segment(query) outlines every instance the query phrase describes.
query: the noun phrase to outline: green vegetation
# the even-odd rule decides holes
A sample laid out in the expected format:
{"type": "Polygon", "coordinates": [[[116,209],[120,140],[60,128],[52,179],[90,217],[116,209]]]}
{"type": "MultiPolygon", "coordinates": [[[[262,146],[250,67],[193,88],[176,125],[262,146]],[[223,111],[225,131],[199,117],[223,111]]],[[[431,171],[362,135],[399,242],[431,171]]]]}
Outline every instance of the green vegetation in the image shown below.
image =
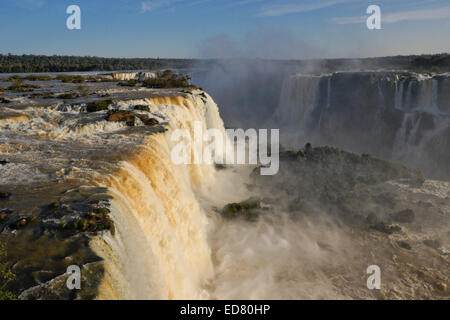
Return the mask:
{"type": "MultiPolygon", "coordinates": [[[[114,235],[115,233],[115,229],[113,221],[109,218],[109,209],[105,208],[99,208],[89,213],[84,217],[73,221],[72,228],[74,231],[87,232],[93,232],[97,231],[108,230],[114,235]]],[[[64,229],[68,227],[66,223],[60,227],[64,229]]]]}
{"type": "Polygon", "coordinates": [[[35,98],[40,97],[44,99],[49,99],[54,98],[54,96],[53,92],[47,91],[46,92],[34,93],[30,94],[31,99],[32,98],[35,98]]]}
{"type": "MultiPolygon", "coordinates": [[[[156,70],[166,68],[185,68],[192,67],[197,60],[185,59],[122,58],[85,57],[67,56],[17,55],[7,54],[5,55],[0,55],[0,73],[21,73],[44,72],[65,72],[98,71],[143,70],[156,70]]],[[[362,65],[367,69],[378,69],[382,68],[400,70],[439,72],[450,72],[450,54],[436,54],[434,55],[425,55],[395,56],[374,58],[354,59],[325,59],[312,61],[316,66],[318,72],[329,72],[339,70],[348,70],[358,68],[362,65]]],[[[273,60],[272,63],[277,64],[281,67],[288,66],[291,68],[303,68],[310,67],[311,61],[299,60],[273,60]]],[[[217,60],[205,60],[204,63],[215,64],[217,60]]]]}
{"type": "Polygon", "coordinates": [[[132,79],[129,80],[125,82],[119,82],[118,84],[119,86],[132,87],[137,86],[135,85],[139,84],[139,81],[132,79]]]}
{"type": "Polygon", "coordinates": [[[40,88],[39,86],[27,84],[24,84],[24,80],[16,80],[12,83],[13,84],[6,89],[17,93],[22,92],[28,92],[32,91],[36,88],[40,88]]]}
{"type": "MultiPolygon", "coordinates": [[[[371,186],[391,180],[404,179],[405,183],[420,186],[424,181],[423,175],[420,171],[409,169],[402,165],[374,158],[369,155],[359,155],[331,147],[322,147],[314,148],[308,143],[304,149],[297,152],[285,151],[280,153],[280,167],[284,168],[284,173],[273,176],[261,176],[258,168],[253,172],[252,176],[257,184],[263,188],[269,188],[266,194],[272,194],[271,199],[276,203],[281,203],[287,211],[294,214],[314,211],[316,209],[337,212],[343,217],[355,217],[366,218],[369,213],[370,207],[368,203],[375,205],[381,205],[391,210],[395,208],[397,201],[394,196],[384,193],[372,193],[364,191],[371,186]]],[[[374,229],[386,233],[396,232],[396,228],[374,221],[367,221],[374,229]]],[[[394,215],[397,220],[409,221],[413,218],[409,211],[394,215]]]]}
{"type": "Polygon", "coordinates": [[[51,76],[47,75],[28,75],[26,76],[15,75],[11,76],[6,80],[11,81],[20,80],[37,81],[49,81],[53,79],[51,76]]]}
{"type": "Polygon", "coordinates": [[[86,80],[85,77],[78,75],[57,75],[55,80],[59,80],[63,82],[64,83],[82,83],[86,80]]]}
{"type": "Polygon", "coordinates": [[[10,265],[7,260],[7,251],[5,242],[0,242],[0,300],[12,300],[17,299],[17,296],[13,293],[5,289],[9,282],[15,279],[15,274],[11,270],[10,265]]]}
{"type": "Polygon", "coordinates": [[[88,103],[87,106],[86,111],[89,112],[96,112],[100,111],[107,110],[109,105],[113,103],[114,102],[110,99],[105,99],[107,100],[96,100],[88,103]]]}
{"type": "Polygon", "coordinates": [[[228,204],[223,208],[222,212],[222,216],[227,219],[243,218],[250,221],[255,221],[261,213],[257,210],[261,208],[261,201],[255,198],[251,198],[247,200],[239,203],[232,203],[228,204]]]}
{"type": "Polygon", "coordinates": [[[143,81],[142,84],[143,87],[152,88],[197,88],[189,82],[191,80],[189,76],[186,75],[173,73],[171,70],[166,70],[162,72],[158,72],[156,78],[150,78],[143,81]]]}
{"type": "Polygon", "coordinates": [[[66,93],[61,94],[57,97],[60,99],[74,99],[78,98],[78,95],[76,93],[72,92],[68,92],[66,93]]]}
{"type": "Polygon", "coordinates": [[[17,55],[7,54],[5,55],[0,55],[0,73],[21,73],[44,72],[69,72],[92,71],[144,70],[150,70],[166,68],[185,68],[193,65],[194,60],[180,59],[163,59],[141,58],[111,58],[95,57],[59,56],[55,55],[51,56],[35,55],[17,55]]]}
{"type": "Polygon", "coordinates": [[[48,75],[29,75],[24,78],[24,79],[30,81],[48,81],[52,80],[52,77],[48,75]]]}

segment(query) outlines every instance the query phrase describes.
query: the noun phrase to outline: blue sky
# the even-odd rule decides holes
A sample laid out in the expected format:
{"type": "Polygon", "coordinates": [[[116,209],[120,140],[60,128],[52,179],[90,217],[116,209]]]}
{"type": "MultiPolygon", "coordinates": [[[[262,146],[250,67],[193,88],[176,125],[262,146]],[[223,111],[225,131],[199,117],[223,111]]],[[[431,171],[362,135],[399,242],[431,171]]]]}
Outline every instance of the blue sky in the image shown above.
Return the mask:
{"type": "Polygon", "coordinates": [[[68,0],[0,0],[0,53],[35,54],[93,55],[111,57],[165,57],[180,58],[225,57],[248,57],[292,59],[299,58],[312,58],[363,57],[387,55],[450,52],[450,0],[380,0],[376,1],[354,0],[68,0]],[[382,15],[382,30],[368,30],[365,23],[367,7],[372,4],[380,5],[382,15]],[[66,8],[73,3],[81,7],[82,30],[67,30],[66,25],[66,8]]]}

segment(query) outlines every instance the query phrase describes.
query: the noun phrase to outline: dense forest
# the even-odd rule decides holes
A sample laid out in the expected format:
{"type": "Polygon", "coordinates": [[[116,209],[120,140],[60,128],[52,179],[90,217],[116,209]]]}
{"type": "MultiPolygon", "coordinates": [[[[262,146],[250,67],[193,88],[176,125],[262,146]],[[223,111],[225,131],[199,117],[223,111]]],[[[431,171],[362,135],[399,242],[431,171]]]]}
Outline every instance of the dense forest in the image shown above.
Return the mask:
{"type": "Polygon", "coordinates": [[[330,72],[346,70],[374,69],[372,70],[381,69],[406,70],[416,72],[436,72],[434,73],[450,72],[450,55],[446,53],[441,54],[427,55],[394,56],[356,59],[321,59],[305,61],[306,60],[286,61],[289,65],[296,64],[298,68],[307,67],[313,65],[316,72],[330,72]]]}
{"type": "Polygon", "coordinates": [[[127,70],[149,70],[165,68],[182,68],[190,66],[193,60],[179,59],[163,59],[141,58],[109,58],[95,57],[59,56],[55,55],[51,56],[37,55],[14,55],[10,54],[4,55],[0,55],[0,73],[24,73],[47,72],[63,72],[86,71],[104,71],[127,70]]]}
{"type": "MultiPolygon", "coordinates": [[[[0,54],[0,73],[21,73],[54,72],[95,71],[143,70],[174,69],[192,67],[196,61],[191,59],[171,59],[137,58],[115,58],[64,56],[22,55],[0,54]]],[[[271,61],[282,66],[296,67],[300,70],[309,66],[313,63],[317,72],[329,72],[341,70],[358,69],[385,69],[406,70],[422,72],[450,72],[450,54],[436,54],[434,55],[419,55],[382,57],[378,58],[348,59],[291,60],[285,60],[271,61]]],[[[215,64],[220,62],[213,60],[202,60],[204,66],[215,64]]]]}

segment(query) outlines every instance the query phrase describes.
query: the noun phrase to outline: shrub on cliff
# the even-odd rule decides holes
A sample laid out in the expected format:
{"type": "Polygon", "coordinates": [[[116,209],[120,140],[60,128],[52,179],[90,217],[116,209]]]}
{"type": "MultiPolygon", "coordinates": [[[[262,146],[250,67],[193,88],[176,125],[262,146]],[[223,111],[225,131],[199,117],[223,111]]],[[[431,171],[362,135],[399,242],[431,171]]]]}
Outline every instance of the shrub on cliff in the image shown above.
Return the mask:
{"type": "Polygon", "coordinates": [[[260,213],[258,209],[262,208],[261,207],[261,202],[259,199],[251,198],[247,200],[239,203],[232,203],[228,204],[223,208],[222,212],[222,216],[227,219],[243,218],[250,221],[253,221],[257,219],[260,213]]]}
{"type": "Polygon", "coordinates": [[[191,80],[189,76],[181,74],[174,74],[171,70],[167,70],[162,72],[158,72],[156,78],[150,78],[143,81],[142,84],[143,87],[152,88],[195,88],[197,87],[189,82],[191,80]]]}

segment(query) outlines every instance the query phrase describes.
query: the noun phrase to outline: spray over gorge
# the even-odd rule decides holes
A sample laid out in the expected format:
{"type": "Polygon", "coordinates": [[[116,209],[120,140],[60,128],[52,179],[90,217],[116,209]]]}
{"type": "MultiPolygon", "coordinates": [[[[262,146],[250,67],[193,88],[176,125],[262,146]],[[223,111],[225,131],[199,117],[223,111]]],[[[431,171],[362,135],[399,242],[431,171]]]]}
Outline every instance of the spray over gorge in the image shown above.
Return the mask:
{"type": "MultiPolygon", "coordinates": [[[[17,277],[5,287],[21,299],[393,299],[448,297],[450,186],[446,157],[448,137],[447,75],[423,77],[417,74],[389,72],[344,72],[321,75],[281,69],[278,90],[257,91],[263,77],[258,77],[254,88],[247,91],[269,96],[274,105],[266,103],[263,116],[250,119],[261,128],[280,128],[280,141],[271,136],[268,151],[273,161],[278,160],[277,171],[263,175],[268,163],[235,164],[217,161],[219,155],[241,150],[251,153],[262,150],[264,139],[253,140],[249,130],[233,136],[224,128],[239,123],[248,128],[245,116],[224,124],[221,115],[222,105],[246,103],[250,108],[253,97],[229,92],[230,99],[218,105],[209,94],[189,83],[187,77],[169,71],[101,74],[53,75],[40,79],[3,78],[2,86],[9,92],[3,95],[0,112],[1,236],[8,244],[7,264],[17,277]],[[198,129],[215,132],[231,143],[222,145],[204,161],[194,161],[195,155],[204,154],[205,145],[194,143],[186,144],[191,162],[175,162],[173,156],[180,143],[174,136],[178,129],[194,137],[198,129]],[[367,290],[367,266],[376,265],[384,270],[382,290],[367,290]],[[69,290],[66,268],[79,265],[82,274],[80,290],[69,290]],[[422,157],[410,156],[416,152],[427,154],[422,157]],[[161,88],[162,83],[171,83],[170,88],[161,88]]],[[[200,68],[193,78],[200,85],[203,74],[200,68]]],[[[229,109],[226,117],[237,115],[229,109]]],[[[246,78],[246,85],[252,85],[251,78],[246,78]]]]}

